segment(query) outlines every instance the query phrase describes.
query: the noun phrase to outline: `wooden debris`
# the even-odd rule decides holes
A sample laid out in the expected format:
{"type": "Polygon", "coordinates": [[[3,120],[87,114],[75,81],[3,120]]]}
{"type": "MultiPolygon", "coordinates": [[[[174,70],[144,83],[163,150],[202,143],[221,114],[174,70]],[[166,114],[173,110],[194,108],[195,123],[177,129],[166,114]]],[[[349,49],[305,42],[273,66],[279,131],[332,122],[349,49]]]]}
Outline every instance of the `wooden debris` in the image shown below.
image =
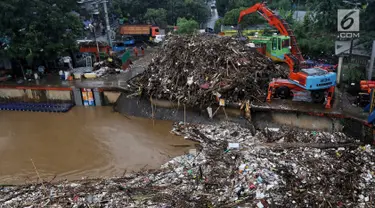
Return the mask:
{"type": "Polygon", "coordinates": [[[227,101],[236,101],[257,99],[265,97],[268,84],[273,78],[284,77],[288,76],[286,72],[276,67],[271,60],[239,41],[228,37],[220,37],[209,35],[200,35],[189,38],[185,36],[172,36],[166,43],[158,54],[152,61],[145,72],[131,81],[136,86],[142,88],[145,95],[160,99],[166,99],[171,101],[189,106],[200,106],[202,109],[213,104],[217,104],[217,96],[223,98],[227,101]]]}

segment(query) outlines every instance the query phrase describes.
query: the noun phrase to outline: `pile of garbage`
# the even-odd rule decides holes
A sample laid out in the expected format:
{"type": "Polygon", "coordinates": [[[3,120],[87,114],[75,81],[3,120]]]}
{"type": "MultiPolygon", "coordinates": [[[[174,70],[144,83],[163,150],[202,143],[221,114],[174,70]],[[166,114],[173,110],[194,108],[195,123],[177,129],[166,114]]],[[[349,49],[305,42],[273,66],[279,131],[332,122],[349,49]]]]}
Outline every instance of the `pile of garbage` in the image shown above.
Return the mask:
{"type": "Polygon", "coordinates": [[[165,99],[169,100],[190,106],[197,106],[206,107],[217,102],[217,98],[223,98],[230,102],[231,101],[236,102],[242,100],[260,100],[265,97],[268,84],[273,78],[286,77],[288,72],[275,66],[270,59],[260,54],[256,50],[245,45],[245,43],[230,37],[223,37],[201,34],[193,37],[179,36],[172,36],[167,40],[159,53],[152,61],[145,72],[130,82],[136,86],[135,89],[142,88],[145,95],[160,99],[165,99]]]}
{"type": "Polygon", "coordinates": [[[94,67],[82,67],[74,68],[69,72],[74,75],[75,78],[81,78],[82,76],[86,78],[94,78],[103,77],[112,74],[117,74],[121,72],[122,70],[121,60],[119,58],[115,57],[108,57],[108,58],[102,61],[94,63],[94,67]]]}
{"type": "Polygon", "coordinates": [[[94,64],[93,71],[96,75],[97,77],[101,77],[110,74],[116,74],[121,72],[122,64],[121,59],[117,58],[119,57],[112,56],[114,57],[109,57],[106,59],[102,61],[95,63],[94,64]]]}
{"type": "Polygon", "coordinates": [[[253,131],[233,123],[224,123],[213,125],[184,125],[180,123],[174,126],[172,132],[191,140],[199,142],[197,149],[191,149],[188,154],[173,158],[159,169],[126,174],[120,178],[88,180],[78,181],[73,183],[65,181],[58,183],[46,182],[21,186],[0,186],[0,204],[4,207],[42,207],[46,206],[57,207],[199,207],[363,207],[374,207],[375,179],[375,151],[370,145],[364,146],[341,133],[334,133],[296,130],[288,128],[269,128],[259,131],[253,131]]]}

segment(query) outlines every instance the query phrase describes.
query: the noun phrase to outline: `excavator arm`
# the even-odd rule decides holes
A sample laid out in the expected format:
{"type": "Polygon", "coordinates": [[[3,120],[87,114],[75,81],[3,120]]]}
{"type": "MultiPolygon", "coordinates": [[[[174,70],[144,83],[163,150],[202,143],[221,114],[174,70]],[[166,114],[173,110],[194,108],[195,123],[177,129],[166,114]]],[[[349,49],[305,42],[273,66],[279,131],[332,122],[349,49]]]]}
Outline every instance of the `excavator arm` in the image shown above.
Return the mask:
{"type": "Polygon", "coordinates": [[[266,3],[258,3],[253,6],[240,12],[240,17],[239,15],[238,23],[242,23],[241,22],[245,16],[252,13],[257,12],[264,18],[268,21],[269,24],[277,28],[281,35],[289,36],[289,34],[288,32],[282,23],[281,18],[274,14],[272,10],[268,9],[265,4],[266,3]]]}
{"type": "Polygon", "coordinates": [[[271,10],[267,7],[265,3],[258,3],[253,6],[240,12],[240,15],[238,20],[238,24],[240,24],[244,17],[249,14],[256,12],[258,12],[261,16],[267,20],[270,25],[275,27],[279,31],[281,35],[288,36],[290,37],[291,43],[291,52],[299,61],[303,63],[304,59],[298,46],[296,38],[288,23],[283,19],[277,15],[271,10]]]}

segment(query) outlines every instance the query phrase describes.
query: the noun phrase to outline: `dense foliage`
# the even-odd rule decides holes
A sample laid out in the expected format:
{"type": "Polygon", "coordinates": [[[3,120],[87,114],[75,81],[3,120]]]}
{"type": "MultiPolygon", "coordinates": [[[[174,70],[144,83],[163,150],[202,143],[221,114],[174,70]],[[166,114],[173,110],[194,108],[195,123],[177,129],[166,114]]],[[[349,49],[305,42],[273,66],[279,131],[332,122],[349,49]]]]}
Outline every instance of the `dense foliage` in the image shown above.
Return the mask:
{"type": "Polygon", "coordinates": [[[74,47],[77,36],[81,34],[82,24],[77,16],[71,12],[75,9],[76,3],[74,0],[61,0],[57,2],[49,0],[2,0],[0,3],[0,37],[9,41],[9,44],[5,45],[0,49],[0,53],[5,56],[22,59],[26,58],[29,63],[36,59],[50,60],[55,58],[62,53],[74,47]]]}
{"type": "MultiPolygon", "coordinates": [[[[220,26],[223,25],[229,25],[234,26],[238,24],[238,19],[241,11],[247,8],[245,7],[239,7],[241,8],[236,8],[231,10],[226,13],[225,13],[224,17],[218,20],[215,24],[215,32],[220,32],[220,26]]],[[[251,14],[244,17],[241,23],[242,28],[247,27],[245,26],[253,25],[262,24],[266,23],[266,20],[256,13],[252,14],[251,14]]]]}
{"type": "Polygon", "coordinates": [[[157,9],[149,8],[151,9],[147,9],[147,11],[145,14],[145,19],[149,20],[151,23],[159,26],[163,27],[167,26],[167,12],[166,10],[162,8],[157,9]]]}
{"type": "Polygon", "coordinates": [[[192,19],[199,23],[204,23],[210,15],[209,9],[207,5],[205,0],[114,0],[112,4],[112,9],[118,17],[127,17],[130,22],[134,23],[139,22],[143,23],[147,21],[153,24],[163,24],[176,25],[178,18],[192,19]]]}
{"type": "MultiPolygon", "coordinates": [[[[256,3],[263,2],[259,0],[216,0],[217,5],[217,9],[220,16],[224,16],[226,12],[230,11],[230,10],[242,7],[249,7],[255,4],[256,3]]],[[[292,1],[294,0],[274,0],[268,2],[272,2],[267,5],[272,9],[280,9],[289,10],[293,8],[298,9],[303,9],[306,2],[306,0],[292,1]]]]}
{"type": "Polygon", "coordinates": [[[178,18],[177,23],[178,28],[177,32],[180,34],[192,34],[196,32],[199,27],[198,23],[194,20],[189,20],[185,18],[178,18]]]}

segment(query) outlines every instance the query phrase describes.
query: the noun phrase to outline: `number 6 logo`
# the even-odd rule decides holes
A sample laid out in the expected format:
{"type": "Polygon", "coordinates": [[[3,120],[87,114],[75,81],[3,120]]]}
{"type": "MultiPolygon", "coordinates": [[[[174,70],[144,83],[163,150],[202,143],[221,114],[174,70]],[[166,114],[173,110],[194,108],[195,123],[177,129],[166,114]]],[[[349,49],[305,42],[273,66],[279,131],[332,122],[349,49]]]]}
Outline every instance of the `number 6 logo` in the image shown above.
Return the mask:
{"type": "Polygon", "coordinates": [[[346,30],[347,30],[352,27],[354,23],[354,19],[351,17],[350,17],[354,12],[355,14],[355,11],[351,11],[346,15],[345,15],[343,19],[342,19],[340,23],[342,28],[346,30]],[[345,24],[345,23],[349,22],[348,21],[350,22],[346,25],[345,24]]]}
{"type": "Polygon", "coordinates": [[[345,32],[352,32],[359,31],[359,10],[353,9],[347,10],[349,9],[342,9],[338,10],[338,20],[337,18],[338,31],[345,32]]]}

